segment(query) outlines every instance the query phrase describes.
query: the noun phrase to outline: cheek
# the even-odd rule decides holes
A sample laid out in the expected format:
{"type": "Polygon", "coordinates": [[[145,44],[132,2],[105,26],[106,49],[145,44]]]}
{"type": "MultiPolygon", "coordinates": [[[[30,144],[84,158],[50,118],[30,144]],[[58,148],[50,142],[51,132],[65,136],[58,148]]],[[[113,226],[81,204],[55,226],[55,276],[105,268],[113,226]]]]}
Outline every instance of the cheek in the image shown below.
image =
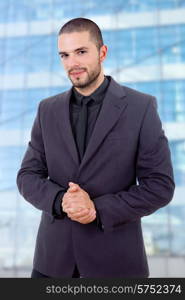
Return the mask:
{"type": "Polygon", "coordinates": [[[61,59],[61,64],[66,72],[67,72],[69,68],[68,67],[67,63],[62,60],[61,59]]]}
{"type": "Polygon", "coordinates": [[[84,63],[84,68],[85,66],[87,70],[90,71],[96,68],[99,63],[96,58],[95,60],[94,58],[94,61],[92,58],[88,58],[90,59],[85,62],[84,63]]]}

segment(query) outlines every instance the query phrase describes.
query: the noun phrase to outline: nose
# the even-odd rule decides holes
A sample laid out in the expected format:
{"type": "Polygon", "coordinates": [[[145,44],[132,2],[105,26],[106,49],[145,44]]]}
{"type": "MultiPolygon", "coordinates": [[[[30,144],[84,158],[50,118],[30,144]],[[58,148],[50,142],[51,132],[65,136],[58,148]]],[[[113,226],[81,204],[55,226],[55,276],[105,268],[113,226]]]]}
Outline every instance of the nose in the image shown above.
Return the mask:
{"type": "Polygon", "coordinates": [[[69,71],[76,68],[79,68],[80,64],[78,60],[75,56],[76,55],[69,55],[66,63],[67,70],[69,71]]]}

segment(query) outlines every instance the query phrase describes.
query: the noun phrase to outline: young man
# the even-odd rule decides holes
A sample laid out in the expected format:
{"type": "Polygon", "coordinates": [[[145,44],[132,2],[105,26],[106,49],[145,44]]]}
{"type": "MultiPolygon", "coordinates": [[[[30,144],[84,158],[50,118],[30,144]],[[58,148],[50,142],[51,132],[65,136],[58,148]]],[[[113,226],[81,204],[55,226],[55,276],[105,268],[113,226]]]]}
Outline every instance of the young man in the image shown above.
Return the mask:
{"type": "Polygon", "coordinates": [[[58,50],[63,65],[72,83],[72,88],[68,91],[41,101],[33,127],[29,144],[17,177],[18,188],[23,197],[38,209],[43,210],[37,237],[32,276],[33,277],[148,277],[149,273],[143,240],[141,225],[141,218],[168,204],[172,200],[174,189],[173,174],[168,143],[161,126],[160,120],[156,110],[156,103],[155,98],[118,84],[109,76],[104,75],[102,64],[107,55],[107,48],[103,43],[101,32],[98,26],[90,20],[83,18],[77,18],[66,23],[60,30],[58,40],[58,50]]]}

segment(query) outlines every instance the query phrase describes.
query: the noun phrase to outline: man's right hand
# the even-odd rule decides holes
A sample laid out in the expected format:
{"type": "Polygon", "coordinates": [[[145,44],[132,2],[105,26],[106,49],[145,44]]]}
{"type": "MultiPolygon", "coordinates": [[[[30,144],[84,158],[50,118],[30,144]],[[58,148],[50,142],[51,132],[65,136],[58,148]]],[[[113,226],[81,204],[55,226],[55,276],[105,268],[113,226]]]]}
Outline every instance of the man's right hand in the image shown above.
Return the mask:
{"type": "Polygon", "coordinates": [[[68,217],[72,220],[85,224],[92,222],[96,217],[96,211],[93,203],[90,199],[88,194],[76,184],[70,182],[69,184],[69,188],[65,194],[64,193],[62,204],[63,211],[67,213],[68,217]],[[81,198],[79,198],[83,196],[86,198],[84,203],[81,198]],[[69,204],[68,206],[66,205],[69,204]]]}

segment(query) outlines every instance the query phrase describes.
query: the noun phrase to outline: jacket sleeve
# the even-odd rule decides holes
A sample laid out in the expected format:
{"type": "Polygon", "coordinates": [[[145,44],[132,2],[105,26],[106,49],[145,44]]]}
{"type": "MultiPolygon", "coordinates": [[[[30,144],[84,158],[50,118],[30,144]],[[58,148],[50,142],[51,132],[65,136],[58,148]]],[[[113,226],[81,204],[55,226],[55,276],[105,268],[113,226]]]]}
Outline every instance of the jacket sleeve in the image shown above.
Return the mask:
{"type": "Polygon", "coordinates": [[[17,175],[17,184],[19,191],[24,198],[34,206],[38,209],[44,211],[50,215],[55,215],[55,211],[54,207],[57,196],[59,193],[65,191],[66,189],[53,181],[49,178],[43,140],[41,127],[40,120],[40,108],[41,104],[40,102],[37,115],[34,122],[31,133],[31,141],[30,141],[22,162],[21,167],[17,175]]]}
{"type": "Polygon", "coordinates": [[[62,204],[63,197],[65,193],[68,190],[64,191],[66,190],[62,191],[60,191],[57,195],[54,200],[53,207],[53,215],[56,216],[54,217],[59,219],[62,218],[66,215],[67,217],[67,215],[64,211],[63,213],[62,207],[61,203],[62,204]]]}
{"type": "Polygon", "coordinates": [[[93,199],[95,206],[98,211],[104,231],[112,231],[114,227],[118,226],[127,222],[133,221],[151,214],[161,207],[167,205],[171,200],[173,196],[175,186],[173,176],[173,172],[169,148],[167,138],[165,137],[157,111],[156,106],[156,101],[153,97],[147,107],[142,123],[140,131],[138,149],[136,161],[136,180],[137,184],[133,185],[127,190],[123,190],[113,194],[106,194],[93,199]]]}

